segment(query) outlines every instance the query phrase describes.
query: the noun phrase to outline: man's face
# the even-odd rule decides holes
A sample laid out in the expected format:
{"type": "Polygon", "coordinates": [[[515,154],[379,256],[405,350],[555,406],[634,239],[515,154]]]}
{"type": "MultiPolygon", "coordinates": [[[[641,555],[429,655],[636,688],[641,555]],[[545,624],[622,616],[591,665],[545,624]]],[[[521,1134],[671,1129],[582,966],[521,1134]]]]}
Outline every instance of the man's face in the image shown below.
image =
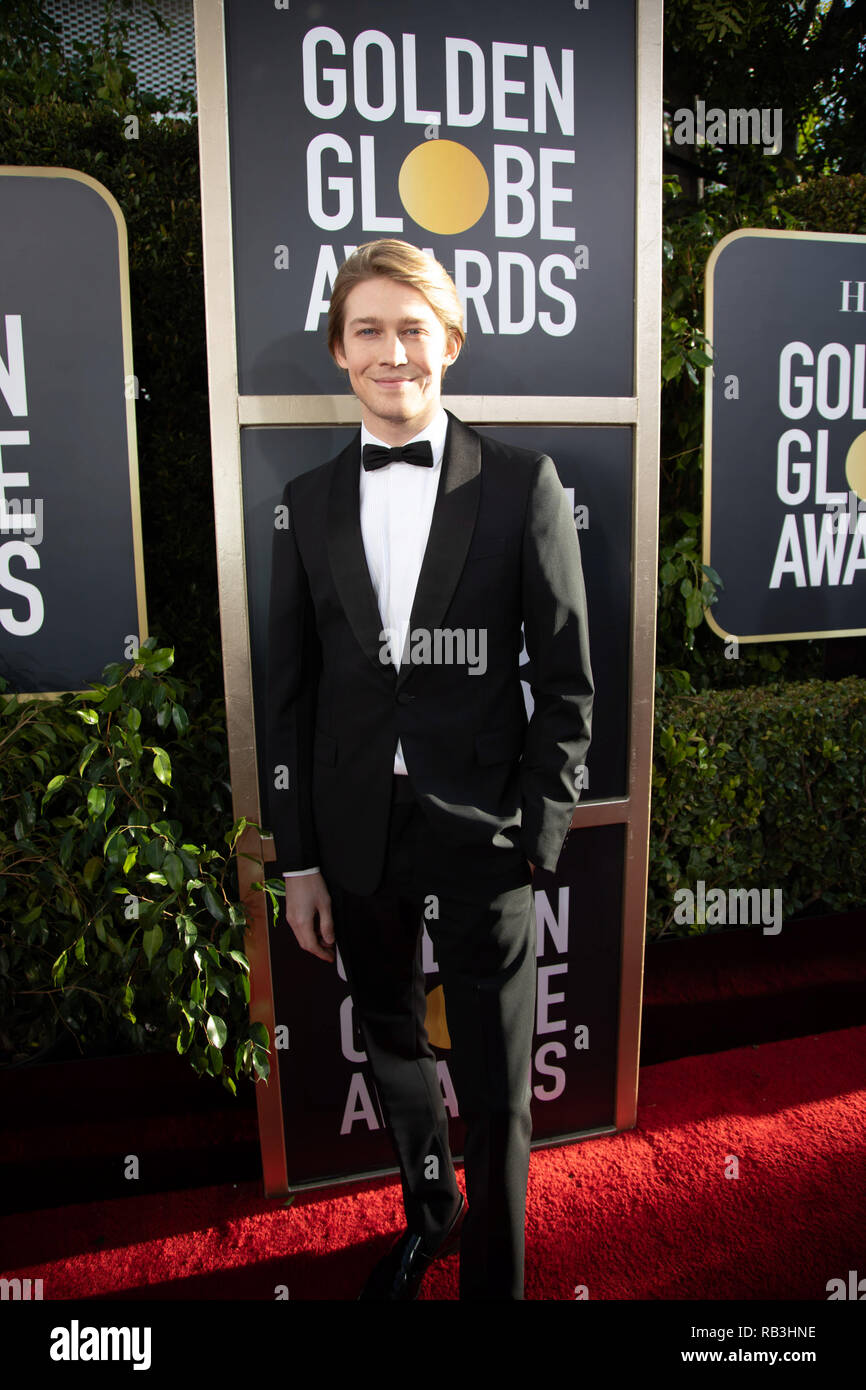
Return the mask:
{"type": "Polygon", "coordinates": [[[460,345],[449,336],[424,295],[408,285],[381,275],[358,283],[346,297],[342,343],[334,352],[339,366],[348,370],[351,385],[362,406],[362,419],[370,432],[390,445],[403,444],[427,426],[439,409],[443,368],[456,360],[460,345]]]}

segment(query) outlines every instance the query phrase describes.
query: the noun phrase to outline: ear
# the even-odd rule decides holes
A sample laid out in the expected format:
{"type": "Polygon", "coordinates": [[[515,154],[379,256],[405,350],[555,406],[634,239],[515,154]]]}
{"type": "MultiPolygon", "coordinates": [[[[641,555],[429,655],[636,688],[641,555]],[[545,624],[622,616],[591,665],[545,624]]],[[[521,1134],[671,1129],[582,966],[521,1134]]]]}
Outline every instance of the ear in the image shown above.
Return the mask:
{"type": "Polygon", "coordinates": [[[461,349],[461,345],[459,340],[453,332],[449,332],[446,341],[446,348],[443,361],[445,367],[452,365],[457,358],[461,349]]]}
{"type": "Polygon", "coordinates": [[[339,367],[343,369],[348,369],[348,363],[343,351],[342,340],[334,344],[333,354],[334,359],[339,367]]]}

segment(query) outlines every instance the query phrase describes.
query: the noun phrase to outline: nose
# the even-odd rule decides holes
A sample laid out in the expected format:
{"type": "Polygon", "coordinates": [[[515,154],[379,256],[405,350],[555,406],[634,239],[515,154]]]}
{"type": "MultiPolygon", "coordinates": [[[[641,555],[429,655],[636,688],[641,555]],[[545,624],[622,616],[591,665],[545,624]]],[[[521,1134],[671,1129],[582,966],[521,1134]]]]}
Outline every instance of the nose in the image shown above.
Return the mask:
{"type": "Polygon", "coordinates": [[[400,365],[409,362],[401,337],[396,333],[385,333],[381,341],[381,360],[388,365],[400,365]]]}

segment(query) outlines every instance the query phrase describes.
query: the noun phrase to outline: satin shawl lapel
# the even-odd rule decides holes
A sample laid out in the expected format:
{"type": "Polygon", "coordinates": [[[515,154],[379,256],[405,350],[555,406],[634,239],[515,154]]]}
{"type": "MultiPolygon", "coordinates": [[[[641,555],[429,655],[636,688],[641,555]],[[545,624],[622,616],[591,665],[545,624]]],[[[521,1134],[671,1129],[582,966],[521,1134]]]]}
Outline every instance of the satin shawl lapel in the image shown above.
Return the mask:
{"type": "MultiPolygon", "coordinates": [[[[437,495],[427,544],[412,609],[407,646],[415,629],[433,630],[441,626],[465,562],[476,521],[480,495],[481,450],[479,437],[449,412],[449,423],[437,495]]],[[[360,466],[360,431],[336,460],[328,501],[327,548],[332,575],[348,620],[360,645],[372,663],[400,688],[414,668],[403,661],[398,675],[391,664],[380,662],[383,623],[367,565],[360,522],[359,470],[360,466]]]]}
{"type": "Polygon", "coordinates": [[[481,488],[481,439],[448,411],[449,418],[440,481],[427,544],[414,599],[407,636],[397,680],[399,690],[415,668],[408,663],[408,652],[413,632],[420,629],[430,633],[441,626],[464,566],[476,522],[481,488]]]}

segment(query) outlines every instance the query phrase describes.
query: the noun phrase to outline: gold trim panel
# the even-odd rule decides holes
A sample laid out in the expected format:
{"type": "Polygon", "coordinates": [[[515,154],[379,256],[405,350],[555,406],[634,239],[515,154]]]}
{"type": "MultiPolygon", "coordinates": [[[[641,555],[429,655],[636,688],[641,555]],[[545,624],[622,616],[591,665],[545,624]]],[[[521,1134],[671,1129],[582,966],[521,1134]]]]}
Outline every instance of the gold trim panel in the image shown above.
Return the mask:
{"type": "MultiPolygon", "coordinates": [[[[442,404],[460,419],[469,424],[541,424],[630,426],[638,419],[638,403],[635,397],[536,397],[452,396],[443,395],[442,404]]],[[[238,401],[238,416],[241,427],[272,427],[306,425],[314,427],[347,426],[360,424],[360,405],[353,395],[335,394],[331,395],[265,396],[239,396],[238,401]]]]}

